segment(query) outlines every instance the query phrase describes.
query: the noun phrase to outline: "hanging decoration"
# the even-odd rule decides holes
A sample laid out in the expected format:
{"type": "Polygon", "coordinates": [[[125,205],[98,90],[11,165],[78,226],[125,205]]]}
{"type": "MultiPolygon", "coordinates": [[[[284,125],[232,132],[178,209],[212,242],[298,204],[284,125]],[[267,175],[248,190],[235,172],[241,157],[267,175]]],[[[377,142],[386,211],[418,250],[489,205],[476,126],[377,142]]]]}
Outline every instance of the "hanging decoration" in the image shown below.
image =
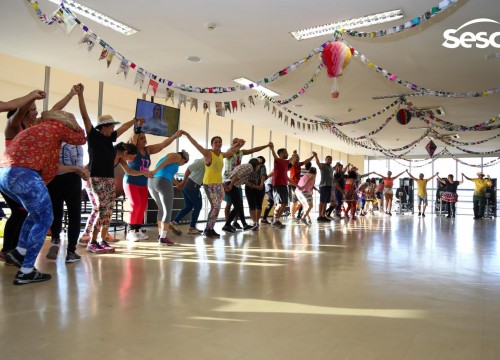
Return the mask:
{"type": "Polygon", "coordinates": [[[386,36],[398,33],[406,30],[413,29],[417,27],[422,25],[430,20],[430,19],[439,14],[443,11],[457,4],[459,0],[443,0],[437,5],[433,7],[418,17],[412,19],[408,21],[403,24],[390,28],[386,30],[381,30],[374,32],[359,32],[355,30],[341,30],[341,32],[353,37],[369,38],[373,38],[386,36]]]}
{"type": "Polygon", "coordinates": [[[443,120],[431,114],[431,115],[426,113],[418,112],[415,115],[424,122],[432,128],[437,128],[448,131],[460,132],[467,131],[486,131],[498,129],[500,128],[500,122],[496,123],[499,118],[500,120],[500,115],[491,118],[485,122],[478,124],[470,126],[457,125],[443,120]],[[430,121],[435,121],[441,125],[437,125],[430,121]]]}
{"type": "MultiPolygon", "coordinates": [[[[263,78],[247,86],[243,85],[232,87],[224,87],[218,86],[204,87],[184,84],[157,77],[157,81],[170,87],[173,87],[186,92],[209,93],[215,94],[253,89],[260,85],[267,84],[291,73],[306,63],[316,54],[320,53],[331,43],[338,40],[342,33],[347,31],[344,30],[335,32],[333,38],[315,48],[306,56],[283,69],[269,76],[263,78]]],[[[417,92],[406,96],[420,95],[424,95],[454,97],[477,97],[488,96],[500,92],[500,87],[488,90],[458,93],[423,88],[414,83],[400,79],[394,74],[374,64],[367,59],[366,56],[351,48],[352,55],[360,58],[362,62],[368,64],[369,67],[374,69],[388,79],[417,92]]],[[[51,25],[58,22],[63,21],[60,14],[65,12],[70,15],[77,24],[81,27],[84,32],[88,33],[99,42],[100,45],[107,49],[121,60],[124,56],[112,48],[107,42],[100,38],[74,15],[68,7],[61,0],[60,9],[51,19],[41,11],[36,0],[27,0],[32,6],[37,16],[44,24],[51,25]]],[[[435,15],[443,10],[456,3],[456,0],[443,0],[429,11],[435,15]]],[[[412,25],[404,28],[414,28],[422,23],[412,19],[412,25]]],[[[146,71],[150,78],[157,76],[147,71],[146,71]]],[[[420,17],[429,18],[429,14],[426,13],[420,17]]],[[[130,67],[135,68],[136,64],[132,62],[130,67]]],[[[377,33],[369,33],[371,38],[376,36],[371,35],[377,33]]],[[[355,34],[351,31],[348,35],[355,34]]]]}
{"type": "Polygon", "coordinates": [[[346,67],[350,61],[353,49],[352,50],[341,41],[335,41],[325,46],[325,47],[321,53],[321,57],[323,64],[326,68],[328,77],[334,78],[333,85],[331,93],[332,98],[337,99],[339,95],[337,80],[337,77],[341,76],[343,71],[346,67]]]}
{"type": "Polygon", "coordinates": [[[430,157],[432,157],[433,156],[435,151],[437,147],[433,141],[431,139],[428,144],[425,147],[426,150],[430,157]]]}
{"type": "Polygon", "coordinates": [[[411,118],[411,112],[406,109],[399,109],[396,114],[397,122],[402,125],[406,125],[410,122],[411,118]]]}

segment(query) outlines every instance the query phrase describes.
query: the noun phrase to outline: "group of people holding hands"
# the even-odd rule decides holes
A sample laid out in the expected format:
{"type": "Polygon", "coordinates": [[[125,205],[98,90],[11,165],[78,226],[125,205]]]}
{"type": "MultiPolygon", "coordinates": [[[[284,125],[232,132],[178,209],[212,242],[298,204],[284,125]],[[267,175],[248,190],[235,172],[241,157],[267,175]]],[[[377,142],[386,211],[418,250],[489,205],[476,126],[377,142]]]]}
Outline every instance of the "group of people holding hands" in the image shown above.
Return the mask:
{"type": "MultiPolygon", "coordinates": [[[[5,229],[0,259],[19,268],[13,284],[20,285],[49,280],[52,275],[39,272],[34,265],[49,230],[51,235],[51,245],[46,257],[54,261],[59,254],[64,202],[67,208],[68,222],[66,263],[74,263],[81,259],[76,250],[77,244],[86,246],[87,251],[98,254],[114,252],[113,238],[108,232],[115,200],[114,167],[121,166],[125,172],[124,190],[131,207],[127,241],[147,240],[148,234],[141,231],[149,193],[157,205],[158,244],[168,246],[176,245],[170,233],[177,235],[183,234],[179,224],[190,211],[191,217],[187,233],[212,238],[221,236],[214,230],[222,202],[226,200],[224,232],[233,234],[239,229],[246,231],[258,231],[261,224],[271,224],[273,228],[285,227],[280,220],[290,201],[291,220],[311,224],[313,191],[318,190],[320,197],[317,222],[331,222],[333,211],[337,218],[345,216],[355,220],[358,209],[361,216],[373,211],[373,205],[378,202],[381,211],[384,197],[385,214],[391,215],[394,180],[405,172],[395,176],[389,171],[386,176],[375,173],[360,175],[354,165],[332,164],[332,157],[327,155],[322,163],[316,152],[302,162],[296,150],[290,158],[286,148],[275,149],[273,142],[244,150],[245,140],[236,137],[228,150],[222,152],[222,137],[213,137],[208,148],[201,146],[188,132],[181,130],[157,144],[149,145],[142,129],[145,118],[135,118],[122,124],[109,115],[101,115],[94,126],[86,109],[83,84],[75,84],[65,97],[38,118],[35,101],[45,98],[45,92],[37,90],[17,99],[0,103],[0,111],[8,111],[5,138],[6,149],[0,160],[0,190],[11,210],[5,229]],[[166,153],[152,168],[151,155],[159,153],[181,136],[185,136],[202,155],[188,166],[181,181],[175,178],[180,166],[189,163],[190,155],[185,151],[166,153]],[[82,181],[92,206],[84,231],[80,236],[82,181]],[[196,227],[202,205],[201,187],[211,205],[204,231],[196,227]],[[270,148],[273,158],[273,171],[268,174],[263,155],[243,163],[242,157],[270,148]],[[173,186],[181,190],[184,198],[184,206],[172,221],[173,186]],[[74,115],[62,110],[76,95],[84,128],[79,127],[74,115]],[[132,126],[135,130],[129,141],[113,144],[132,126]],[[247,223],[243,202],[243,184],[252,223],[247,223]],[[83,165],[84,143],[88,144],[89,164],[83,165]],[[372,174],[382,177],[379,183],[373,178],[361,183],[361,179],[372,174]],[[271,222],[266,219],[274,205],[274,212],[271,222]],[[268,205],[262,214],[264,197],[268,205]],[[320,177],[319,186],[315,186],[318,173],[320,177]],[[311,165],[314,158],[317,168],[311,165]]],[[[422,173],[418,179],[409,174],[418,184],[419,216],[424,216],[427,204],[426,183],[435,176],[446,186],[443,198],[449,206],[449,217],[455,217],[456,190],[464,178],[475,182],[474,203],[475,218],[483,218],[486,186],[491,186],[490,178],[479,172],[477,178],[471,179],[463,174],[461,182],[454,181],[452,174],[445,181],[436,174],[427,180],[422,173]]]]}

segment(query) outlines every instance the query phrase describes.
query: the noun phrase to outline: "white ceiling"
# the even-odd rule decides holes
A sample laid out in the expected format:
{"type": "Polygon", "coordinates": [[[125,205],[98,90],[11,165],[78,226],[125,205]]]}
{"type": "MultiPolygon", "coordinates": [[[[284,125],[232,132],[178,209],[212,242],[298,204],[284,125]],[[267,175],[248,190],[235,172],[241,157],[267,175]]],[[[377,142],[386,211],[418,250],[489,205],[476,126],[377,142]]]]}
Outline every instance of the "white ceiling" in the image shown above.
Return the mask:
{"type": "MultiPolygon", "coordinates": [[[[376,26],[375,30],[386,29],[419,16],[437,4],[439,0],[403,1],[390,0],[368,1],[341,1],[323,0],[309,1],[287,0],[239,2],[231,0],[207,1],[200,0],[168,1],[145,0],[136,2],[112,0],[107,1],[81,0],[83,4],[140,30],[133,36],[124,36],[82,17],[83,22],[116,50],[140,66],[164,78],[186,84],[200,86],[236,86],[232,79],[244,76],[255,81],[271,75],[309,54],[312,50],[328,40],[329,35],[297,42],[288,32],[382,11],[401,8],[407,17],[403,20],[376,26]],[[193,55],[201,57],[200,63],[189,62],[185,58],[193,55]],[[213,32],[206,29],[209,22],[217,25],[213,32]]],[[[355,38],[345,35],[344,40],[379,66],[425,88],[457,92],[480,91],[500,87],[500,59],[486,60],[485,55],[500,52],[492,46],[485,49],[448,49],[442,46],[445,29],[456,29],[468,21],[486,17],[500,22],[500,3],[496,0],[465,0],[434,18],[423,26],[394,35],[378,38],[355,38]]],[[[78,42],[84,33],[77,26],[69,36],[56,25],[47,26],[40,22],[27,1],[4,1],[0,17],[0,40],[2,52],[113,84],[134,89],[135,72],[131,70],[125,81],[123,74],[116,75],[117,59],[108,70],[103,62],[97,62],[102,47],[98,46],[90,53],[78,42]]],[[[317,114],[324,114],[341,123],[378,112],[395,99],[373,100],[373,96],[405,93],[409,90],[384,78],[354,57],[340,79],[340,99],[333,100],[330,95],[332,83],[324,70],[304,95],[287,106],[292,110],[313,120],[317,114]],[[293,104],[302,104],[303,108],[294,108],[293,104]]],[[[484,122],[499,114],[499,94],[493,96],[461,99],[426,96],[408,98],[417,107],[442,106],[446,113],[442,119],[456,124],[471,125],[484,122]]],[[[353,154],[380,155],[374,151],[349,145],[325,131],[309,133],[296,130],[285,125],[261,106],[226,116],[353,154]]],[[[372,137],[386,148],[401,147],[420,137],[425,130],[409,128],[426,125],[414,118],[409,125],[403,126],[394,121],[372,137]]],[[[318,55],[304,66],[267,86],[282,95],[278,99],[287,99],[297,92],[313,75],[320,61],[318,55]]],[[[358,137],[378,128],[390,113],[386,113],[371,120],[339,128],[349,136],[358,137]]],[[[196,98],[217,101],[237,100],[248,97],[249,91],[219,95],[196,94],[196,98]]],[[[461,141],[478,141],[498,134],[499,130],[461,133],[461,141]]],[[[479,145],[463,147],[475,151],[489,151],[499,148],[500,141],[496,140],[479,145]]],[[[492,32],[500,31],[500,24],[482,24],[471,25],[467,30],[492,32]]],[[[56,5],[40,0],[40,8],[49,15],[56,9],[56,5]]],[[[411,154],[425,154],[425,140],[411,154]]],[[[451,152],[460,154],[464,152],[448,147],[451,152]]],[[[438,151],[445,145],[437,139],[438,151]]]]}

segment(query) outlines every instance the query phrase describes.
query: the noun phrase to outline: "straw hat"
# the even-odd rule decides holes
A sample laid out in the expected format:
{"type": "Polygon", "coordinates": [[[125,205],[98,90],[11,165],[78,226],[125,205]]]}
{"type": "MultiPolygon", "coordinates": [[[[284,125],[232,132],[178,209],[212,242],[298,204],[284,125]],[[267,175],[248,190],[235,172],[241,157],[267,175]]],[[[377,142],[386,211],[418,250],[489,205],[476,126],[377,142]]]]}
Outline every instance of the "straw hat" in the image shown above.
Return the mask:
{"type": "Polygon", "coordinates": [[[107,125],[116,124],[120,124],[120,122],[114,120],[112,116],[110,115],[102,115],[98,118],[96,126],[96,128],[107,125]]]}
{"type": "Polygon", "coordinates": [[[43,121],[48,119],[62,122],[63,123],[70,128],[70,129],[75,130],[79,128],[79,126],[74,115],[71,113],[61,110],[50,110],[48,111],[42,111],[41,116],[43,121]]]}

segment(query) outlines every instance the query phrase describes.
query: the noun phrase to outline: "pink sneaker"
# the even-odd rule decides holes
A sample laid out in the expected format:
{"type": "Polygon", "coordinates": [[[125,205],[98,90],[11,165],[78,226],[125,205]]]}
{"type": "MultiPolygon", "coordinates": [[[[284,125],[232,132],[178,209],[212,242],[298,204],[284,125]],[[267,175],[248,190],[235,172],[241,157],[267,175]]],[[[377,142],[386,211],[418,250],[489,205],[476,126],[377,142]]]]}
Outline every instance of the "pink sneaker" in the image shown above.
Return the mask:
{"type": "Polygon", "coordinates": [[[100,253],[105,253],[106,251],[96,242],[89,242],[86,248],[88,252],[89,251],[90,252],[99,254],[100,253]]]}
{"type": "Polygon", "coordinates": [[[159,238],[158,242],[160,245],[167,246],[173,246],[176,244],[167,237],[163,238],[159,238]]]}
{"type": "Polygon", "coordinates": [[[102,240],[99,245],[103,248],[106,253],[114,253],[115,251],[115,249],[109,245],[106,241],[102,240]]]}

